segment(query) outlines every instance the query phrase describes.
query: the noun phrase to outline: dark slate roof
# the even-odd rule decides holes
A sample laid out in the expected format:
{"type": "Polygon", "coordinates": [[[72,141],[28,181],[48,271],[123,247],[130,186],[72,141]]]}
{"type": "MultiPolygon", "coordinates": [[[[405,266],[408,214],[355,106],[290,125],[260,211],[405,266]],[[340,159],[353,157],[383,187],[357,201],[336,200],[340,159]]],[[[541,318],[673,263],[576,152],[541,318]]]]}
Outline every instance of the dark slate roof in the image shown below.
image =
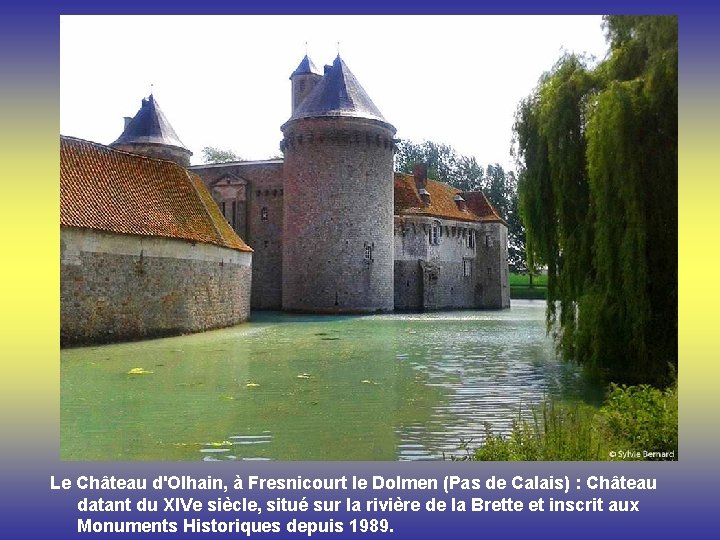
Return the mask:
{"type": "Polygon", "coordinates": [[[158,160],[121,151],[84,140],[61,136],[60,145],[60,224],[65,227],[86,228],[113,233],[172,238],[215,245],[245,252],[252,251],[228,224],[199,176],[170,161],[158,160]]]}
{"type": "Polygon", "coordinates": [[[321,75],[322,74],[308,56],[309,55],[305,55],[301,62],[291,75],[290,78],[296,75],[311,74],[309,73],[321,75]]]}
{"type": "Polygon", "coordinates": [[[338,55],[332,65],[326,70],[325,74],[293,114],[291,119],[340,116],[372,119],[387,123],[385,119],[342,59],[338,55]]]}
{"type": "Polygon", "coordinates": [[[159,106],[152,93],[147,99],[142,99],[141,107],[120,136],[111,146],[116,145],[139,143],[144,144],[161,144],[187,149],[177,135],[159,106]]]}

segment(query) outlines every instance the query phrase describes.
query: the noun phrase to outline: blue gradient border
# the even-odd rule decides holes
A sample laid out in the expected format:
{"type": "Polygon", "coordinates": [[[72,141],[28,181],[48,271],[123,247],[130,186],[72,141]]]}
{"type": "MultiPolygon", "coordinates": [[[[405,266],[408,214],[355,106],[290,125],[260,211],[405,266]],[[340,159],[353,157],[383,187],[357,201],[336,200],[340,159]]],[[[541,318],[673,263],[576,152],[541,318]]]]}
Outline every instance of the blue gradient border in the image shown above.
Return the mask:
{"type": "MultiPolygon", "coordinates": [[[[3,374],[0,378],[0,417],[2,422],[0,474],[0,529],[5,538],[76,538],[76,499],[103,494],[50,491],[50,477],[75,477],[82,474],[152,477],[162,474],[233,477],[236,473],[247,475],[328,477],[346,475],[369,476],[441,477],[447,474],[475,477],[524,475],[584,477],[594,475],[657,478],[657,491],[628,493],[617,497],[641,500],[639,514],[550,513],[490,514],[428,513],[388,515],[395,531],[390,538],[474,538],[492,534],[504,538],[696,537],[716,529],[718,473],[717,381],[720,371],[714,313],[718,292],[706,291],[701,295],[690,286],[693,267],[713,268],[716,255],[708,253],[701,259],[685,246],[716,246],[715,207],[718,201],[718,96],[720,92],[720,38],[717,33],[719,8],[692,2],[615,1],[598,3],[516,1],[509,5],[415,2],[393,3],[371,0],[353,5],[333,3],[259,2],[240,8],[236,2],[138,1],[103,3],[86,1],[26,2],[4,7],[0,22],[0,128],[3,175],[0,220],[5,236],[4,300],[1,313],[3,374]],[[57,206],[59,55],[59,14],[102,13],[242,13],[649,13],[680,15],[680,201],[681,226],[680,267],[680,341],[681,446],[679,463],[352,463],[69,463],[59,462],[57,298],[58,283],[57,206]],[[26,213],[40,207],[30,224],[26,213]]],[[[553,494],[539,492],[509,492],[501,495],[525,500],[553,494]]],[[[329,495],[306,493],[311,498],[353,498],[353,493],[329,495]]],[[[402,493],[405,498],[426,499],[428,492],[402,493]]],[[[613,493],[580,492],[584,495],[613,497],[613,493]]],[[[398,493],[374,492],[370,496],[389,497],[398,493]]],[[[267,492],[264,496],[283,496],[278,492],[267,492]]],[[[332,515],[342,521],[348,516],[332,515]]],[[[180,494],[165,492],[160,497],[180,494]]]]}

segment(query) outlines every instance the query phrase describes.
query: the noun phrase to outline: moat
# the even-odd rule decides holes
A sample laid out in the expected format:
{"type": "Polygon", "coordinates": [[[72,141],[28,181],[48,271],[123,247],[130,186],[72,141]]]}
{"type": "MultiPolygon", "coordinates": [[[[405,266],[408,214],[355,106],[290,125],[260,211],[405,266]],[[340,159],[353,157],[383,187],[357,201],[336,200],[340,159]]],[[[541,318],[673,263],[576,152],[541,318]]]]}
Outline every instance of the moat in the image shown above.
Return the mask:
{"type": "Polygon", "coordinates": [[[507,432],[517,414],[548,397],[597,403],[603,395],[601,389],[581,376],[579,369],[555,358],[553,346],[544,331],[544,302],[519,300],[505,311],[474,311],[334,317],[255,312],[250,323],[201,334],[134,343],[61,350],[61,458],[68,460],[430,460],[460,456],[481,442],[488,422],[496,432],[507,432]]]}

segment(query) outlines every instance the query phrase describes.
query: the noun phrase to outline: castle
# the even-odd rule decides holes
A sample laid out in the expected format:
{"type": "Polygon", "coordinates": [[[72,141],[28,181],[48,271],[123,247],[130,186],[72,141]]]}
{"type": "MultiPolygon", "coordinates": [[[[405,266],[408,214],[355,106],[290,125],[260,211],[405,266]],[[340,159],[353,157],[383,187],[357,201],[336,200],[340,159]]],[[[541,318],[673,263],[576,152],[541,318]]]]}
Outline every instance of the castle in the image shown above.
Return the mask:
{"type": "MultiPolygon", "coordinates": [[[[215,246],[251,254],[252,279],[232,278],[233,288],[220,292],[219,305],[235,306],[235,316],[194,323],[197,330],[246,319],[229,295],[249,296],[249,308],[324,313],[361,313],[414,310],[509,307],[506,224],[481,192],[464,192],[427,178],[426,168],[419,163],[412,175],[393,173],[396,128],[387,122],[340,56],[321,73],[306,55],[291,76],[291,117],[281,126],[283,159],[245,161],[189,166],[191,152],[183,145],[152,95],[144,101],[135,117],[127,118],[123,134],[109,147],[94,148],[94,155],[127,162],[142,160],[142,166],[127,164],[127,174],[139,174],[142,178],[121,181],[137,189],[147,178],[147,169],[163,169],[178,183],[196,185],[199,178],[208,190],[196,190],[197,200],[204,201],[210,193],[218,207],[194,204],[203,216],[184,216],[182,223],[201,221],[217,234],[206,235],[215,246]],[[217,215],[225,218],[219,226],[217,215]]],[[[179,235],[173,227],[159,232],[160,236],[197,244],[190,225],[179,235]]],[[[71,177],[76,157],[61,155],[61,176],[71,177]]],[[[109,233],[134,236],[145,234],[127,226],[109,233]]],[[[64,220],[64,228],[91,228],[99,226],[64,220]]],[[[95,144],[65,138],[68,148],[95,144]]],[[[198,312],[223,310],[208,301],[198,312]]],[[[192,295],[197,301],[197,291],[186,290],[174,296],[192,295]]],[[[187,203],[166,212],[186,212],[187,203]]],[[[155,197],[158,203],[172,202],[172,197],[155,197]]],[[[192,270],[198,283],[208,280],[192,270]]],[[[142,249],[132,257],[149,258],[142,249]]],[[[90,292],[77,290],[72,293],[82,296],[90,292]]],[[[83,206],[74,199],[66,205],[83,206]]],[[[72,189],[67,197],[78,197],[72,189]]]]}
{"type": "Polygon", "coordinates": [[[203,179],[234,229],[253,247],[252,308],[329,312],[360,312],[462,308],[509,308],[506,225],[481,192],[466,193],[426,178],[426,170],[418,165],[414,175],[393,174],[394,127],[388,123],[339,55],[322,74],[306,55],[291,76],[291,118],[281,127],[283,160],[213,164],[189,167],[203,179]]]}

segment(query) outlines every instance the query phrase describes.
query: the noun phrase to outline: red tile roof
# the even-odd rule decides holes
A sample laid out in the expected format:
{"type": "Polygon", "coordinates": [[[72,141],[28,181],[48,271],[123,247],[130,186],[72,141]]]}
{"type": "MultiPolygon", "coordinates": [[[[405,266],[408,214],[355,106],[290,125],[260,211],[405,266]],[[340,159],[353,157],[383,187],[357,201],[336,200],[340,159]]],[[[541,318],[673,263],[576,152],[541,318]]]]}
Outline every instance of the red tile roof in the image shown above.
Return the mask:
{"type": "Polygon", "coordinates": [[[394,196],[394,213],[399,216],[406,215],[415,215],[433,217],[463,221],[488,222],[504,222],[485,196],[481,191],[463,192],[446,184],[427,179],[426,186],[430,199],[430,205],[424,204],[418,192],[415,180],[412,174],[395,173],[394,196]],[[467,209],[462,211],[455,200],[456,195],[460,195],[465,199],[467,209]]]}
{"type": "Polygon", "coordinates": [[[200,178],[173,162],[148,158],[112,149],[103,145],[61,135],[60,156],[61,203],[61,226],[87,228],[116,233],[174,238],[220,246],[246,252],[252,251],[233,230],[224,218],[200,178]]]}

